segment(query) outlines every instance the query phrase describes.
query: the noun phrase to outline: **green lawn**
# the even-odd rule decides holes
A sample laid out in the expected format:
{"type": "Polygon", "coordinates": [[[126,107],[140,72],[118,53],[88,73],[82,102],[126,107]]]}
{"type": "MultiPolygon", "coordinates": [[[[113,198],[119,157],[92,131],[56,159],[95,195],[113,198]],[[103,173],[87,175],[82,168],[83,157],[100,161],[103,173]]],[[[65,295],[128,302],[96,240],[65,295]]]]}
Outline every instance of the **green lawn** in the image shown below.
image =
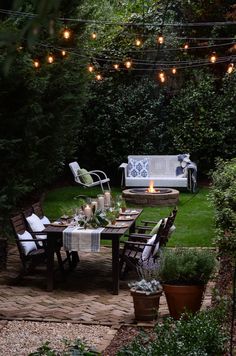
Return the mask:
{"type": "MultiPolygon", "coordinates": [[[[175,223],[176,227],[176,230],[169,241],[168,246],[196,246],[203,247],[211,246],[214,239],[213,206],[212,208],[207,198],[209,188],[201,188],[197,194],[191,194],[187,192],[181,192],[178,207],[178,212],[175,223]]],[[[45,214],[52,219],[55,219],[59,216],[78,206],[79,201],[73,198],[80,194],[92,197],[94,197],[101,192],[99,188],[86,189],[75,186],[69,186],[52,190],[47,193],[44,203],[45,214]]],[[[173,207],[158,208],[160,207],[144,207],[144,209],[140,219],[157,220],[168,215],[172,208],[173,207]]],[[[121,190],[118,188],[113,188],[112,191],[113,195],[121,194],[121,190]]]]}

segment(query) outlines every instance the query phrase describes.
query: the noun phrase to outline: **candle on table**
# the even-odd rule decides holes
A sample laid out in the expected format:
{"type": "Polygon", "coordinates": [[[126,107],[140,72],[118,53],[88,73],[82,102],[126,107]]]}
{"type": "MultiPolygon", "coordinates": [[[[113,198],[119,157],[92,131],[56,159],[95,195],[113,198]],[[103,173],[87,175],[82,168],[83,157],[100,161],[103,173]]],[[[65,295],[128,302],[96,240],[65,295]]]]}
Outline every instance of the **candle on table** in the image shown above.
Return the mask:
{"type": "Polygon", "coordinates": [[[98,202],[95,200],[91,202],[92,209],[94,206],[94,211],[96,211],[98,207],[98,202]]]}
{"type": "Polygon", "coordinates": [[[86,205],[84,209],[84,213],[88,220],[91,218],[92,214],[92,210],[90,206],[88,205],[86,205]]]}
{"type": "Polygon", "coordinates": [[[110,207],[111,203],[111,196],[110,191],[105,191],[104,196],[104,198],[105,206],[110,207]]]}
{"type": "Polygon", "coordinates": [[[104,195],[98,195],[98,209],[102,211],[104,210],[104,195]]]}

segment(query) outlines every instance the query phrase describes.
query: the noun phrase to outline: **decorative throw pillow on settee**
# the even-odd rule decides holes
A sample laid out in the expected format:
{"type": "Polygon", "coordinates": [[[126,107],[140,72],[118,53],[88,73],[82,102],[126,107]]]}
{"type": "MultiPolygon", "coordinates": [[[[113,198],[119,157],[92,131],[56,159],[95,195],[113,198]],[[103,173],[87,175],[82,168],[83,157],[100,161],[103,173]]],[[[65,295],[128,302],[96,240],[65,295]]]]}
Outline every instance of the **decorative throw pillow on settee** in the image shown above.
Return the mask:
{"type": "Polygon", "coordinates": [[[128,165],[128,177],[138,178],[141,177],[145,178],[149,176],[149,159],[147,158],[145,158],[138,160],[131,158],[129,158],[128,165]]]}

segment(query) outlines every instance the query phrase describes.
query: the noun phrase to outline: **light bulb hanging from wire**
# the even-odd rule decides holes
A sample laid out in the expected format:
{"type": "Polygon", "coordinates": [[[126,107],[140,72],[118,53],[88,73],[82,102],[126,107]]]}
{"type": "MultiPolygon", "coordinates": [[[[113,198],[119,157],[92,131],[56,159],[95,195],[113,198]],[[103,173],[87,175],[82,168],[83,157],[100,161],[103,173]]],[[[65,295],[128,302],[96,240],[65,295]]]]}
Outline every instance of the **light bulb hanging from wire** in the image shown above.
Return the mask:
{"type": "Polygon", "coordinates": [[[135,40],[135,44],[138,48],[139,47],[142,45],[142,42],[140,38],[136,38],[135,40]]]}
{"type": "Polygon", "coordinates": [[[189,48],[189,44],[186,42],[183,46],[184,51],[185,50],[188,50],[189,48]]]}
{"type": "Polygon", "coordinates": [[[88,66],[88,70],[91,74],[94,70],[94,66],[91,64],[89,64],[88,66]]]}
{"type": "Polygon", "coordinates": [[[61,54],[64,58],[66,56],[66,52],[67,51],[63,50],[62,49],[61,54]]]}
{"type": "Polygon", "coordinates": [[[228,66],[227,71],[228,74],[231,74],[233,72],[234,68],[234,63],[230,63],[228,66]]]}
{"type": "Polygon", "coordinates": [[[157,43],[161,45],[164,43],[164,36],[161,34],[159,34],[157,38],[157,43]]]}
{"type": "Polygon", "coordinates": [[[174,76],[177,72],[177,71],[176,67],[173,67],[171,71],[173,75],[174,73],[174,76]]]}
{"type": "Polygon", "coordinates": [[[71,30],[67,28],[66,27],[63,31],[63,38],[67,40],[71,37],[71,30]]]}
{"type": "Polygon", "coordinates": [[[116,64],[113,64],[113,68],[116,70],[120,69],[119,68],[119,64],[118,63],[114,63],[116,64]]]}
{"type": "Polygon", "coordinates": [[[92,32],[91,34],[91,38],[94,40],[98,39],[97,38],[97,33],[96,32],[92,32]]]}
{"type": "Polygon", "coordinates": [[[165,73],[162,71],[160,71],[158,75],[160,81],[163,83],[166,81],[165,73]]]}
{"type": "Polygon", "coordinates": [[[103,79],[101,74],[98,73],[95,77],[97,81],[101,81],[103,79]]]}
{"type": "Polygon", "coordinates": [[[210,61],[211,63],[215,63],[217,61],[217,57],[216,52],[212,52],[211,56],[210,57],[210,61]]]}
{"type": "Polygon", "coordinates": [[[49,54],[47,58],[47,62],[50,64],[52,64],[54,62],[54,58],[53,55],[49,54]]]}
{"type": "Polygon", "coordinates": [[[124,64],[127,69],[130,69],[132,66],[132,61],[131,60],[127,60],[127,62],[126,60],[124,64]]]}
{"type": "Polygon", "coordinates": [[[40,64],[39,59],[38,61],[37,59],[33,61],[33,64],[35,68],[39,68],[40,66],[40,64]]]}

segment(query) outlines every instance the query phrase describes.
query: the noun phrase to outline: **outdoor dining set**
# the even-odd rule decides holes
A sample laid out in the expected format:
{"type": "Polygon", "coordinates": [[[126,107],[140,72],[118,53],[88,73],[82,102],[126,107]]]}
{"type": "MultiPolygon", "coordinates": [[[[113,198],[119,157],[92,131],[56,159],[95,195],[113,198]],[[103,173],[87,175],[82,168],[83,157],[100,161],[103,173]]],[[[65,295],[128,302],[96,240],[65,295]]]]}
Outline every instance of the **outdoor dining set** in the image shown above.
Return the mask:
{"type": "Polygon", "coordinates": [[[29,273],[27,271],[33,270],[38,263],[43,262],[46,266],[46,289],[51,292],[54,287],[54,276],[55,268],[54,254],[56,254],[59,268],[63,274],[65,271],[65,264],[69,264],[69,269],[75,268],[79,261],[79,253],[85,252],[99,253],[101,241],[106,240],[111,240],[112,266],[112,288],[113,294],[119,294],[119,281],[132,266],[142,258],[142,253],[146,254],[146,259],[153,255],[153,248],[158,243],[162,244],[166,243],[167,232],[173,224],[176,212],[170,214],[169,220],[163,224],[158,223],[155,233],[147,234],[147,229],[149,233],[156,224],[152,225],[152,228],[145,221],[142,226],[136,227],[136,221],[142,212],[141,208],[126,208],[121,196],[119,196],[114,203],[110,191],[105,191],[104,194],[99,194],[96,199],[87,199],[82,206],[78,206],[74,211],[73,216],[66,216],[65,214],[55,221],[51,222],[44,214],[40,203],[33,204],[30,208],[19,214],[11,218],[11,221],[20,255],[23,266],[23,274],[29,273]],[[123,244],[123,249],[120,249],[120,240],[125,234],[129,236],[123,244]],[[62,258],[61,250],[65,251],[66,258],[62,258]]]}

